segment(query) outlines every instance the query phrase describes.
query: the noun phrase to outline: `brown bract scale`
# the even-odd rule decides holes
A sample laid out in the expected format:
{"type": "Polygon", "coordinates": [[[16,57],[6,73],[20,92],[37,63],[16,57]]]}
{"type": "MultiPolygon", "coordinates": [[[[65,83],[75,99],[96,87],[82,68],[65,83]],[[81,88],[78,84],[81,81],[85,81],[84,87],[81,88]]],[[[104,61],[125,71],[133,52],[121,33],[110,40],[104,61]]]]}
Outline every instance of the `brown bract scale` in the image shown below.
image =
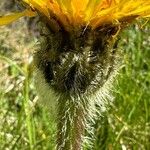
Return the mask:
{"type": "Polygon", "coordinates": [[[45,80],[48,85],[56,92],[69,95],[74,96],[80,95],[88,93],[88,95],[95,92],[100,89],[113,73],[115,67],[116,61],[117,45],[115,35],[119,30],[118,26],[106,25],[93,30],[89,27],[84,26],[77,30],[73,30],[69,32],[60,27],[60,29],[53,31],[49,25],[41,24],[41,30],[42,28],[41,37],[41,48],[35,54],[35,65],[44,75],[45,80]]]}

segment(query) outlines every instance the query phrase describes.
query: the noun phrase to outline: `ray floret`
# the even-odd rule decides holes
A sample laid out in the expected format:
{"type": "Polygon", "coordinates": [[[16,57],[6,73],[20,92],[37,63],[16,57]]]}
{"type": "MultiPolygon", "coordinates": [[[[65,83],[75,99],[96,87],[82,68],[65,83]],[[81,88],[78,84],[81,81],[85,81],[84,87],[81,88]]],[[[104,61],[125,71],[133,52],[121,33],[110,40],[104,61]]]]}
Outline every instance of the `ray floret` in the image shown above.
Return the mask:
{"type": "Polygon", "coordinates": [[[23,16],[35,16],[35,12],[41,16],[46,17],[49,22],[50,22],[52,18],[54,18],[58,20],[61,24],[67,28],[72,28],[88,25],[94,28],[110,23],[119,23],[123,21],[128,23],[128,20],[132,21],[138,18],[143,18],[150,17],[150,1],[144,0],[138,0],[140,1],[132,0],[96,0],[64,0],[22,0],[23,3],[28,4],[25,6],[28,6],[26,10],[20,13],[13,14],[5,17],[1,17],[0,20],[0,25],[4,25],[10,23],[15,20],[23,16]],[[31,10],[30,8],[32,8],[32,12],[31,10]]]}

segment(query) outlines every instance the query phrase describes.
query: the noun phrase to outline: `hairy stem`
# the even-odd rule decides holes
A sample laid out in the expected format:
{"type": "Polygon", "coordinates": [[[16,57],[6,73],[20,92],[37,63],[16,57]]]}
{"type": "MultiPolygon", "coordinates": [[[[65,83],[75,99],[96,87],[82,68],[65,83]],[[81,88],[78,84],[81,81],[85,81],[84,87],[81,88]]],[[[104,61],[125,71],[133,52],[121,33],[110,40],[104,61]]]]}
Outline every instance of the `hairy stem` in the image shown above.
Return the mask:
{"type": "Polygon", "coordinates": [[[58,122],[57,126],[58,130],[57,137],[57,150],[81,150],[81,148],[83,140],[82,138],[84,134],[85,126],[85,112],[84,107],[83,107],[76,102],[71,100],[72,99],[66,99],[68,100],[63,99],[63,101],[61,98],[58,108],[58,122]]]}

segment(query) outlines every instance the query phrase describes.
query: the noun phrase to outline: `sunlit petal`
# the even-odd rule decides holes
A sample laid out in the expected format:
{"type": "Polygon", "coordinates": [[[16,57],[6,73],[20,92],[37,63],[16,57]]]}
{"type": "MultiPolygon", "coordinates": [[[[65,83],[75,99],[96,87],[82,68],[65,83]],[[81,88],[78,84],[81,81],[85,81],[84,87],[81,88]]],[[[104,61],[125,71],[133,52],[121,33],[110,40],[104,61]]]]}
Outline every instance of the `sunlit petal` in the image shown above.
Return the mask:
{"type": "Polygon", "coordinates": [[[36,13],[30,10],[26,10],[24,11],[19,13],[15,13],[4,17],[0,17],[0,25],[5,25],[9,24],[18,19],[24,16],[28,16],[31,17],[36,15],[36,13]]]}
{"type": "MultiPolygon", "coordinates": [[[[118,22],[118,24],[121,20],[125,20],[128,22],[128,19],[125,18],[131,18],[129,19],[134,20],[137,18],[143,18],[150,17],[150,1],[146,0],[93,0],[23,0],[21,1],[25,3],[39,14],[45,16],[47,19],[47,21],[51,22],[51,20],[55,18],[57,20],[66,28],[71,30],[71,28],[76,28],[84,26],[91,26],[93,29],[98,27],[109,23],[112,24],[118,22]]],[[[15,16],[11,16],[13,17],[9,21],[12,22],[11,20],[15,20],[15,16]]],[[[17,20],[17,15],[16,18],[17,20]]],[[[5,21],[7,20],[6,18],[5,21]]]]}

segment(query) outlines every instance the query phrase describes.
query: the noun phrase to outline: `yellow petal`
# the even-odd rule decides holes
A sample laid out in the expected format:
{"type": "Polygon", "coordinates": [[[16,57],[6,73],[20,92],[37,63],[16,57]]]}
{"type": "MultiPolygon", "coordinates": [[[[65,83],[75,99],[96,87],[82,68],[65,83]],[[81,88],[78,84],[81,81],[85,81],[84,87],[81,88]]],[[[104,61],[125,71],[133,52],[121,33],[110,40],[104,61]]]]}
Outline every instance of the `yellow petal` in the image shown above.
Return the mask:
{"type": "Polygon", "coordinates": [[[81,0],[83,1],[79,0],[72,0],[72,4],[71,2],[72,5],[74,14],[78,14],[83,12],[83,10],[84,12],[87,7],[87,5],[89,2],[89,0],[81,0]]]}
{"type": "Polygon", "coordinates": [[[60,5],[63,9],[67,9],[65,10],[67,11],[71,9],[71,0],[57,0],[60,5]]]}
{"type": "Polygon", "coordinates": [[[97,0],[90,0],[87,7],[86,12],[86,16],[85,20],[88,21],[89,21],[94,11],[95,7],[97,3],[97,0]]]}
{"type": "MultiPolygon", "coordinates": [[[[150,0],[19,0],[25,3],[30,7],[43,16],[47,16],[47,21],[52,22],[50,21],[54,19],[60,23],[63,27],[68,28],[72,28],[70,27],[77,28],[85,25],[89,25],[93,28],[103,25],[107,23],[115,23],[130,18],[134,20],[141,17],[141,18],[150,17],[150,0]]],[[[25,14],[20,13],[9,16],[4,17],[6,18],[1,18],[0,21],[0,25],[9,23],[25,15],[25,14]]]]}
{"type": "Polygon", "coordinates": [[[138,1],[132,0],[102,0],[97,6],[93,14],[93,16],[90,22],[90,25],[94,28],[99,27],[97,26],[103,25],[108,23],[119,22],[119,20],[124,20],[124,21],[129,18],[130,18],[133,20],[137,19],[135,18],[149,17],[150,13],[150,1],[142,0],[138,1]]]}
{"type": "Polygon", "coordinates": [[[48,17],[49,19],[50,17],[50,15],[48,10],[48,6],[49,0],[24,0],[25,2],[34,8],[42,14],[48,17]]]}
{"type": "Polygon", "coordinates": [[[0,17],[0,26],[9,24],[18,19],[24,16],[28,16],[31,17],[36,15],[36,13],[32,11],[27,9],[27,10],[24,11],[19,13],[15,13],[7,16],[0,17]]]}

